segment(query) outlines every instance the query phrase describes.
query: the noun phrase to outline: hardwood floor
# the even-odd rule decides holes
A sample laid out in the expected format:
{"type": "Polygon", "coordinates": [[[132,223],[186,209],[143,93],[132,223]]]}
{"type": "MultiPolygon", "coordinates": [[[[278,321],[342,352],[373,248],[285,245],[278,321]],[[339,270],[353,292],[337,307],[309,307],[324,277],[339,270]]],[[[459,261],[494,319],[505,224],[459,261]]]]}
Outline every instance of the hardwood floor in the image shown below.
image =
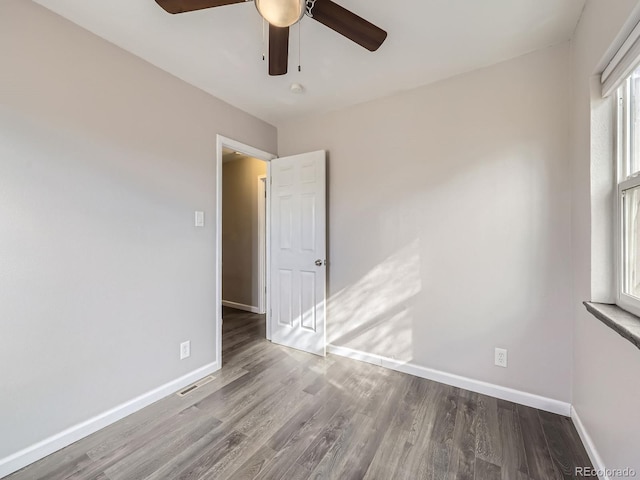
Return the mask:
{"type": "Polygon", "coordinates": [[[271,344],[265,340],[265,324],[262,316],[224,309],[223,366],[211,382],[182,397],[172,395],[8,477],[12,480],[37,479],[147,480],[172,479],[335,479],[558,480],[574,478],[575,467],[592,466],[570,419],[351,360],[333,356],[324,359],[271,344]]]}

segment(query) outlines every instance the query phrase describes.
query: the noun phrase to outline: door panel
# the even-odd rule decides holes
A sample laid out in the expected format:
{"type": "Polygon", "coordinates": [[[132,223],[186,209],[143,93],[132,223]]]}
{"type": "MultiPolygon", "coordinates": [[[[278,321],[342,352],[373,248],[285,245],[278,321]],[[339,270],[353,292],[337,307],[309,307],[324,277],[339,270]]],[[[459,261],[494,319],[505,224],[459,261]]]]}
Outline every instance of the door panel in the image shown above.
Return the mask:
{"type": "Polygon", "coordinates": [[[316,287],[316,272],[301,271],[301,310],[302,314],[301,323],[302,328],[316,333],[317,328],[316,323],[316,311],[315,306],[317,302],[315,297],[316,287]]]}
{"type": "Polygon", "coordinates": [[[279,245],[281,250],[291,250],[293,243],[293,220],[294,198],[290,195],[279,197],[277,203],[277,209],[280,216],[280,232],[279,245]]]}
{"type": "Polygon", "coordinates": [[[316,239],[316,227],[315,223],[316,217],[315,213],[316,199],[314,194],[303,194],[301,200],[301,250],[309,252],[316,252],[316,247],[315,243],[316,239]]]}
{"type": "Polygon", "coordinates": [[[271,231],[276,233],[271,243],[271,269],[273,308],[272,342],[324,356],[326,352],[325,308],[326,298],[326,206],[325,151],[306,154],[272,160],[271,165],[272,188],[271,231]]]}
{"type": "Polygon", "coordinates": [[[279,273],[277,293],[279,293],[278,312],[278,324],[293,327],[293,300],[294,296],[293,291],[293,281],[292,283],[293,272],[290,270],[279,269],[279,273]]]}

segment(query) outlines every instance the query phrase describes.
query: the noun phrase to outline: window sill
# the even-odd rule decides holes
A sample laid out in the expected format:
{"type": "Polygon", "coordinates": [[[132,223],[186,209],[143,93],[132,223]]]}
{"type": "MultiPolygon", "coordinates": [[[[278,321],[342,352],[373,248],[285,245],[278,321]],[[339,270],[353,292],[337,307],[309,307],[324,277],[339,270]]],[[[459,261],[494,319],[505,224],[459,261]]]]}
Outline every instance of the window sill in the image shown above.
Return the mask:
{"type": "Polygon", "coordinates": [[[640,348],[640,317],[632,314],[622,309],[614,304],[608,304],[589,302],[583,302],[588,311],[605,324],[632,343],[638,348],[640,348]]]}

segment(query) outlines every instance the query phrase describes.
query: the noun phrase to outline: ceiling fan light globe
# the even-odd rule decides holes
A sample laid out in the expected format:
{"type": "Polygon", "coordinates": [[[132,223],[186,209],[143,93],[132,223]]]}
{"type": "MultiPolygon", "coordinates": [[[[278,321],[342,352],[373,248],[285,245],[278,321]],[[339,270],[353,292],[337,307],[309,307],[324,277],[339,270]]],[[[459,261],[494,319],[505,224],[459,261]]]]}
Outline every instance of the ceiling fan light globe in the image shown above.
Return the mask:
{"type": "Polygon", "coordinates": [[[256,7],[261,16],[269,23],[274,26],[283,28],[292,26],[302,18],[305,12],[306,6],[305,0],[255,0],[256,7]]]}

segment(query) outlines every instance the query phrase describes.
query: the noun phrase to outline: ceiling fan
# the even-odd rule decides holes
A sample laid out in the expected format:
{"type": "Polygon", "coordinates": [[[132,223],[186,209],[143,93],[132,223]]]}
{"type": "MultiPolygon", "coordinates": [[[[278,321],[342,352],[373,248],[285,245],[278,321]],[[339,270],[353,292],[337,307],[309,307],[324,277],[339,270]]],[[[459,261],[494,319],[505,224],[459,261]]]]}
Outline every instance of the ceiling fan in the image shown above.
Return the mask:
{"type": "MultiPolygon", "coordinates": [[[[260,14],[269,24],[269,76],[286,75],[288,66],[289,38],[289,27],[299,22],[305,14],[372,52],[377,50],[387,38],[387,32],[330,0],[255,0],[255,4],[260,14]]],[[[155,0],[168,13],[175,14],[245,2],[254,0],[155,0]]]]}

